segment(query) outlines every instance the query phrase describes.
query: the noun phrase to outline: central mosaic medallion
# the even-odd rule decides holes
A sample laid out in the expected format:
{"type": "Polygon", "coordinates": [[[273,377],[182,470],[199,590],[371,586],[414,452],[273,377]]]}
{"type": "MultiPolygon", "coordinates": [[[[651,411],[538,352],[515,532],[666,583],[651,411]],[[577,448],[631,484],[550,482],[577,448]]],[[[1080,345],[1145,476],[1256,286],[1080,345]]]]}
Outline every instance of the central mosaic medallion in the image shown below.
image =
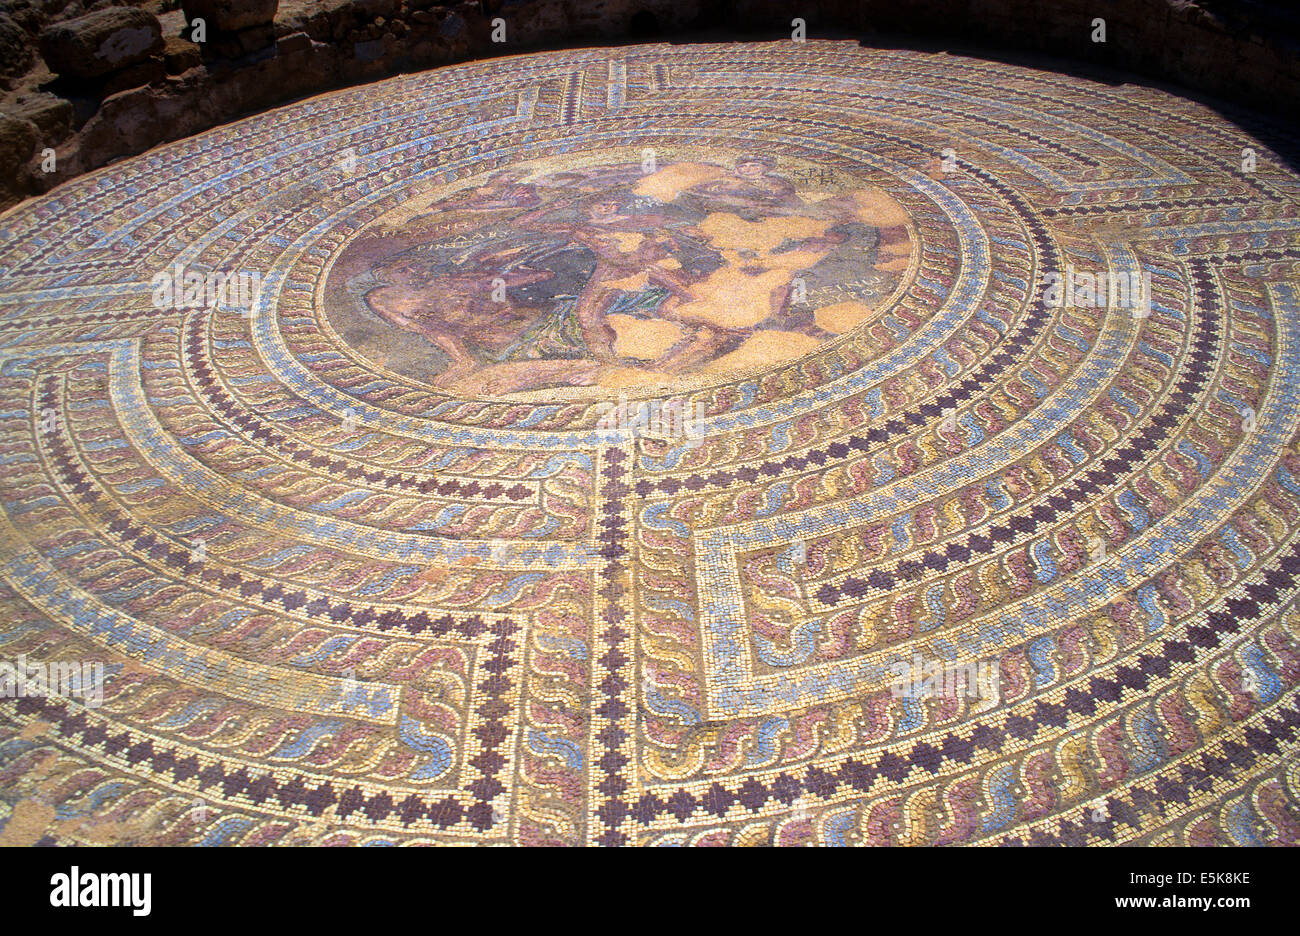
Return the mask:
{"type": "Polygon", "coordinates": [[[327,320],[347,345],[378,367],[467,396],[584,394],[583,388],[630,390],[712,383],[798,359],[873,319],[896,296],[913,261],[913,237],[905,210],[881,188],[811,163],[742,152],[697,154],[646,149],[625,154],[566,155],[502,168],[451,186],[438,185],[367,226],[343,249],[326,280],[322,298],[327,320]]]}

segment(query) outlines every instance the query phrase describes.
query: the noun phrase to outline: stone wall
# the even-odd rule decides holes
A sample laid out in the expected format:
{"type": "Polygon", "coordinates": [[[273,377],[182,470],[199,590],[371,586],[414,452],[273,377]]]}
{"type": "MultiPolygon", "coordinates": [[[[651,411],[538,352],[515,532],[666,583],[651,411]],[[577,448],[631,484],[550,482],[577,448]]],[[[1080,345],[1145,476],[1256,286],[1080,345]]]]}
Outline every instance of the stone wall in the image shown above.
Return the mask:
{"type": "Polygon", "coordinates": [[[268,107],[333,88],[464,60],[549,46],[646,38],[789,37],[792,17],[804,18],[810,35],[861,36],[865,42],[957,43],[997,50],[1040,52],[1136,72],[1228,98],[1250,109],[1283,113],[1293,118],[1300,96],[1299,18],[1280,4],[1194,0],[832,0],[342,0],[94,0],[0,0],[0,208],[77,174],[268,107]],[[1106,20],[1106,42],[1093,42],[1094,18],[1106,20]],[[494,19],[505,21],[505,42],[493,42],[494,19]]]}

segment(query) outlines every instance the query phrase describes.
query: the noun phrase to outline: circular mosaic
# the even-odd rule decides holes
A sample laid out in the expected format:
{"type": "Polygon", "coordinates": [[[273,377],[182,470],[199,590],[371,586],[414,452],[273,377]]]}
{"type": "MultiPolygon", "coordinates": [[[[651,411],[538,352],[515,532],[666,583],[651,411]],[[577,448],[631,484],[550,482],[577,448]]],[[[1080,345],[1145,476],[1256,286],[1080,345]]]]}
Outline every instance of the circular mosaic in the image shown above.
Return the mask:
{"type": "Polygon", "coordinates": [[[1267,145],[1209,110],[1166,93],[971,59],[817,42],[593,49],[508,57],[325,95],[175,143],[69,183],[0,217],[0,843],[999,844],[1296,844],[1300,837],[1300,607],[1300,177],[1267,145]]]}

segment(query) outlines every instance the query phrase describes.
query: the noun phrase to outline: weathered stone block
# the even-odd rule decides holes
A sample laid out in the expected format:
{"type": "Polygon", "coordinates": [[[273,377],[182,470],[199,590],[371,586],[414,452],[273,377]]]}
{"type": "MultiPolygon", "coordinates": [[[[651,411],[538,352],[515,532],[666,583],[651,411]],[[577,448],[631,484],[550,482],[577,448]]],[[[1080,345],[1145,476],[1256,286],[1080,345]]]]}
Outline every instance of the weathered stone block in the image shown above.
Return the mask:
{"type": "Polygon", "coordinates": [[[8,114],[0,114],[0,174],[23,164],[32,153],[39,138],[39,132],[36,126],[29,120],[8,114]]]}
{"type": "Polygon", "coordinates": [[[37,128],[30,121],[5,114],[0,114],[0,203],[10,203],[24,197],[30,183],[30,175],[27,170],[27,163],[36,148],[39,135],[37,128]]]}
{"type": "Polygon", "coordinates": [[[49,93],[39,92],[18,97],[16,104],[11,108],[11,116],[28,121],[37,128],[40,143],[48,145],[65,140],[72,130],[73,112],[72,104],[67,100],[49,93]]]}
{"type": "Polygon", "coordinates": [[[163,54],[167,74],[180,74],[189,69],[201,65],[201,53],[197,44],[175,36],[166,38],[163,54]]]}
{"type": "Polygon", "coordinates": [[[40,36],[41,53],[51,70],[61,75],[79,78],[94,78],[134,65],[161,51],[163,47],[160,23],[152,14],[134,7],[112,7],[48,27],[40,36]]]}
{"type": "Polygon", "coordinates": [[[36,56],[28,40],[26,32],[10,17],[0,14],[0,76],[13,77],[25,73],[31,66],[36,56]]]}
{"type": "Polygon", "coordinates": [[[291,55],[309,51],[311,47],[311,39],[305,32],[296,32],[280,37],[277,41],[278,53],[282,55],[291,55]]]}
{"type": "Polygon", "coordinates": [[[236,32],[254,27],[271,24],[274,20],[279,0],[181,0],[187,20],[202,18],[209,29],[224,32],[236,32]]]}
{"type": "Polygon", "coordinates": [[[229,33],[217,33],[202,44],[202,50],[206,58],[215,58],[235,60],[272,50],[275,42],[274,28],[269,23],[229,33]]]}

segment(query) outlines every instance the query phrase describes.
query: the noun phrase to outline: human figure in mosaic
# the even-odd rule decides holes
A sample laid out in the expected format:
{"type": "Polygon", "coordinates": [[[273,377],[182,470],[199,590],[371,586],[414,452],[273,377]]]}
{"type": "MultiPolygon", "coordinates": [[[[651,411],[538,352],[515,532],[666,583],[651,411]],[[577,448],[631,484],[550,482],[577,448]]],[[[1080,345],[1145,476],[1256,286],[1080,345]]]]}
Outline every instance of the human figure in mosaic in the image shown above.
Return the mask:
{"type": "Polygon", "coordinates": [[[859,321],[895,287],[897,261],[911,248],[906,228],[859,191],[800,192],[767,156],[738,157],[730,167],[707,162],[666,162],[648,174],[637,163],[580,167],[553,173],[513,170],[452,195],[364,246],[374,259],[347,287],[369,315],[427,340],[443,356],[427,379],[457,393],[499,394],[602,382],[647,380],[805,353],[859,321]]]}
{"type": "Polygon", "coordinates": [[[775,172],[776,161],[768,156],[748,155],[737,159],[731,172],[719,178],[693,186],[689,192],[690,200],[706,210],[718,210],[724,207],[732,209],[748,220],[754,220],[765,213],[789,211],[800,212],[806,207],[796,194],[795,186],[788,180],[775,172]]]}

